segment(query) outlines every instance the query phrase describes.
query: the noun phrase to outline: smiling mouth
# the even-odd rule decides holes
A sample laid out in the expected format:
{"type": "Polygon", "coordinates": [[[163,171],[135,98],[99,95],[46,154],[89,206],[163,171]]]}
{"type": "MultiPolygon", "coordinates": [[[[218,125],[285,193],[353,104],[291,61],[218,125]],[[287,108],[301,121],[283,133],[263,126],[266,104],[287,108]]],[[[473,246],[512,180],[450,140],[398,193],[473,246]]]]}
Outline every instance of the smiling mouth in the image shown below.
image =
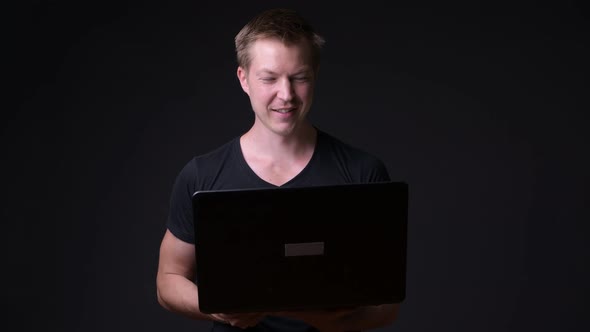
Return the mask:
{"type": "Polygon", "coordinates": [[[273,111],[283,114],[286,114],[291,112],[295,110],[294,108],[286,108],[282,109],[273,109],[273,111]]]}

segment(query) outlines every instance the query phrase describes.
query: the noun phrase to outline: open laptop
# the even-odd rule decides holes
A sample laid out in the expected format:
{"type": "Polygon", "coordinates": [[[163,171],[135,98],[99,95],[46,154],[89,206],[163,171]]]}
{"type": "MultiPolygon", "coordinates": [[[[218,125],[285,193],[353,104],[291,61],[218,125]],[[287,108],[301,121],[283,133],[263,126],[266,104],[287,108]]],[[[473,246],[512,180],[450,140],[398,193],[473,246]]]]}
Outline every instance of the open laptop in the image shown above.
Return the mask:
{"type": "Polygon", "coordinates": [[[405,182],[379,182],[372,183],[292,188],[252,189],[200,191],[193,194],[196,249],[196,282],[199,288],[200,310],[205,313],[265,312],[313,309],[325,309],[401,302],[405,299],[408,186],[405,182]]]}

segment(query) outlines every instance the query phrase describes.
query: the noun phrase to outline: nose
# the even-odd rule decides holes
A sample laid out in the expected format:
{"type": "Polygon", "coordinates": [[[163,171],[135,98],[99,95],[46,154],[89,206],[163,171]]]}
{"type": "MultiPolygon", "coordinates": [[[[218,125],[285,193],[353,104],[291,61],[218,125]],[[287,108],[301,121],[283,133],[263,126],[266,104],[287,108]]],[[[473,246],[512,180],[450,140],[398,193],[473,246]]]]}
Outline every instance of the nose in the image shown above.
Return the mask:
{"type": "Polygon", "coordinates": [[[277,94],[278,98],[285,101],[291,101],[293,98],[294,93],[293,92],[293,85],[292,83],[289,79],[285,78],[281,79],[278,85],[278,89],[277,94]]]}

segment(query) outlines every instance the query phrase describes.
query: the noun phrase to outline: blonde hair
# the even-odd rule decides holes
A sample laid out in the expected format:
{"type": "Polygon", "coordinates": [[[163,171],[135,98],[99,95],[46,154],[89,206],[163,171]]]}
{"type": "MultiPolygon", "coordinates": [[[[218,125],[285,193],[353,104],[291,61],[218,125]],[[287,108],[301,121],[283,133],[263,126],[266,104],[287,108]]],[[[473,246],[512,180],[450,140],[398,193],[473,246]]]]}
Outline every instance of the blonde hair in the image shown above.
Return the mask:
{"type": "Polygon", "coordinates": [[[249,52],[249,47],[257,40],[263,38],[276,38],[287,45],[296,44],[302,42],[307,42],[311,48],[312,54],[312,62],[313,68],[317,71],[320,61],[320,51],[325,42],[324,38],[318,34],[308,22],[297,12],[291,9],[279,8],[275,8],[264,11],[257,15],[246,24],[235,37],[235,47],[238,65],[246,69],[250,66],[251,58],[249,52]]]}

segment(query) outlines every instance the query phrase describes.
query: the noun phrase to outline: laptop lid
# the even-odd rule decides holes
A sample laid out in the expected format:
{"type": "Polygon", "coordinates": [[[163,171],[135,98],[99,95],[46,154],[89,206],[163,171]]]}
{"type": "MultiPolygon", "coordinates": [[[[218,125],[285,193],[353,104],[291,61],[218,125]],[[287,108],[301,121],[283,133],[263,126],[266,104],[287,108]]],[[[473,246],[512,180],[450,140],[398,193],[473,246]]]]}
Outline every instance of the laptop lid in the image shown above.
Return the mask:
{"type": "Polygon", "coordinates": [[[401,182],[370,183],[291,188],[250,189],[199,191],[192,196],[195,222],[196,280],[199,290],[200,310],[205,313],[224,313],[320,309],[401,302],[405,299],[408,184],[401,182]]]}

